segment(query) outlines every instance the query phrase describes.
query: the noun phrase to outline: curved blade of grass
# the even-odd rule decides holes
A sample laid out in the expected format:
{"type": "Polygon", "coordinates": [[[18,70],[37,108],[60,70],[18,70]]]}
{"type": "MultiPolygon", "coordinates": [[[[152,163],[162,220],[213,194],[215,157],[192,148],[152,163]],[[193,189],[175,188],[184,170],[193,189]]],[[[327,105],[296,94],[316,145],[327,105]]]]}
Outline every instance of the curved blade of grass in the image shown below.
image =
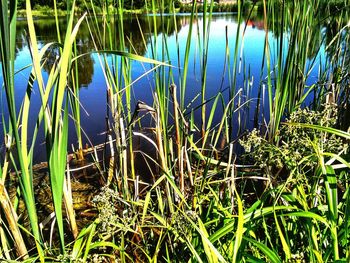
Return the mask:
{"type": "Polygon", "coordinates": [[[334,160],[340,161],[338,162],[342,163],[345,166],[349,168],[350,168],[350,163],[348,162],[338,154],[330,153],[326,152],[322,152],[322,155],[325,156],[331,157],[332,159],[326,162],[328,163],[325,164],[330,165],[334,162],[334,160]]]}
{"type": "MultiPolygon", "coordinates": [[[[64,94],[67,83],[67,78],[68,74],[72,61],[71,55],[72,53],[72,47],[78,31],[80,25],[85,18],[86,14],[83,15],[77,22],[74,28],[72,30],[74,17],[74,12],[71,12],[71,14],[67,28],[64,46],[63,49],[59,65],[60,71],[58,82],[56,97],[53,104],[53,128],[54,134],[59,126],[59,122],[61,114],[61,109],[64,97],[64,94]]],[[[75,0],[74,0],[72,6],[73,9],[75,6],[75,0]]]]}
{"type": "Polygon", "coordinates": [[[208,236],[209,236],[204,224],[203,224],[202,220],[198,219],[198,227],[202,232],[206,239],[202,238],[202,241],[205,253],[207,257],[209,263],[210,262],[218,262],[218,258],[215,253],[208,244],[207,241],[208,236]]]}
{"type": "Polygon", "coordinates": [[[325,171],[326,169],[325,180],[325,185],[327,200],[329,218],[331,222],[331,233],[333,241],[333,249],[335,261],[339,259],[338,238],[338,229],[337,231],[338,226],[337,221],[338,223],[338,202],[337,183],[337,179],[334,170],[331,166],[327,165],[326,164],[325,171]]]}
{"type": "MultiPolygon", "coordinates": [[[[95,230],[97,225],[94,223],[93,222],[91,229],[90,229],[88,237],[86,242],[85,246],[84,250],[85,248],[83,259],[84,262],[86,262],[89,252],[92,248],[91,249],[92,241],[92,240],[95,234],[95,230]]],[[[74,13],[73,11],[72,13],[74,13]]]]}
{"type": "Polygon", "coordinates": [[[91,243],[90,248],[90,249],[101,248],[109,247],[113,249],[118,250],[118,251],[122,249],[115,244],[116,243],[105,241],[97,241],[99,242],[95,242],[91,243]]]}
{"type": "Polygon", "coordinates": [[[141,225],[144,225],[144,222],[148,207],[150,203],[151,199],[151,191],[149,191],[146,196],[145,198],[143,210],[141,221],[141,225]]]}
{"type": "Polygon", "coordinates": [[[76,240],[75,240],[71,254],[71,255],[73,259],[77,259],[80,258],[85,248],[85,245],[87,241],[87,238],[91,232],[92,231],[95,229],[98,222],[96,219],[93,223],[86,227],[81,230],[76,240]]]}
{"type": "MultiPolygon", "coordinates": [[[[207,124],[206,129],[207,132],[211,127],[212,123],[215,113],[217,105],[217,103],[220,97],[222,97],[222,95],[220,92],[219,94],[215,96],[215,99],[211,108],[207,124]]],[[[206,132],[204,134],[203,142],[203,146],[207,145],[206,144],[207,139],[210,133],[206,132]]]]}
{"type": "Polygon", "coordinates": [[[275,222],[279,236],[280,240],[282,244],[283,250],[285,254],[286,259],[287,261],[291,258],[291,254],[290,245],[288,241],[288,239],[284,234],[282,230],[278,221],[278,219],[275,211],[273,211],[275,222]]]}
{"type": "MultiPolygon", "coordinates": [[[[276,206],[274,207],[267,207],[244,214],[244,224],[251,221],[259,218],[263,216],[271,215],[274,211],[284,211],[297,210],[298,208],[294,206],[276,206]]],[[[234,219],[230,219],[225,225],[209,237],[210,242],[214,242],[218,240],[228,234],[231,233],[233,229],[235,224],[235,220],[234,219]]]]}
{"type": "Polygon", "coordinates": [[[243,237],[243,239],[251,243],[264,253],[265,256],[268,257],[271,261],[271,262],[275,263],[282,262],[282,261],[276,252],[269,248],[264,244],[253,239],[247,237],[243,237]]]}
{"type": "MultiPolygon", "coordinates": [[[[49,137],[49,143],[47,144],[50,174],[51,188],[59,232],[62,252],[64,252],[65,248],[64,243],[64,231],[62,211],[63,185],[64,181],[67,153],[68,131],[68,99],[66,102],[63,118],[63,122],[61,122],[62,116],[62,106],[66,89],[69,73],[72,61],[71,62],[72,47],[80,25],[85,17],[86,13],[80,18],[73,29],[74,12],[71,13],[66,33],[65,41],[60,60],[57,70],[59,70],[58,82],[57,87],[54,91],[54,95],[52,107],[52,133],[49,137]]],[[[74,11],[75,1],[73,1],[72,7],[74,11]]]]}
{"type": "Polygon", "coordinates": [[[323,217],[315,213],[308,211],[299,211],[297,212],[286,213],[282,215],[284,216],[292,216],[299,217],[310,218],[318,221],[324,224],[327,228],[330,227],[329,222],[323,217]]]}
{"type": "Polygon", "coordinates": [[[199,226],[198,226],[189,218],[187,214],[182,211],[180,211],[186,219],[196,230],[200,235],[202,239],[203,243],[203,245],[207,246],[208,252],[209,250],[211,251],[208,253],[212,255],[208,257],[210,258],[219,260],[221,262],[226,262],[226,261],[217,249],[213,244],[211,240],[208,238],[208,234],[206,229],[205,229],[204,225],[199,217],[197,219],[199,223],[199,226]],[[203,228],[204,226],[204,230],[203,228]]]}
{"type": "Polygon", "coordinates": [[[232,262],[236,262],[240,246],[241,246],[243,235],[244,237],[244,222],[243,205],[240,197],[236,189],[234,189],[235,194],[238,207],[238,218],[236,234],[235,239],[233,259],[232,262]]]}
{"type": "Polygon", "coordinates": [[[289,123],[282,123],[285,125],[296,126],[302,128],[308,128],[317,130],[329,133],[334,134],[341,137],[348,139],[350,139],[350,133],[337,129],[329,127],[325,127],[323,126],[310,124],[300,123],[291,123],[287,122],[289,123]]]}
{"type": "Polygon", "coordinates": [[[115,50],[99,50],[97,51],[93,51],[82,54],[79,55],[73,58],[72,57],[72,62],[84,56],[90,55],[93,54],[100,54],[115,55],[120,56],[133,60],[145,63],[147,63],[164,66],[171,67],[175,67],[171,65],[164,62],[159,61],[154,59],[149,58],[134,54],[123,51],[115,50]]]}

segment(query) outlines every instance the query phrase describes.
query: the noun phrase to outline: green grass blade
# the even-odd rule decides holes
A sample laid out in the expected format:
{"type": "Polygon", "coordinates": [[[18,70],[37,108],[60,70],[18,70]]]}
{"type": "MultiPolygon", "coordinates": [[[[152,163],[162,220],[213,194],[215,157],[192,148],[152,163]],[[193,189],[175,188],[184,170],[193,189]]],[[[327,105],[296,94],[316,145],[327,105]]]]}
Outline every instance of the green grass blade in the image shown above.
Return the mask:
{"type": "Polygon", "coordinates": [[[325,181],[325,185],[327,200],[329,218],[331,223],[331,234],[333,239],[333,243],[334,259],[337,260],[339,259],[338,238],[338,205],[337,180],[336,175],[333,168],[327,164],[326,168],[325,181]]]}
{"type": "Polygon", "coordinates": [[[207,242],[208,234],[207,230],[206,230],[205,226],[201,220],[199,218],[198,221],[198,227],[206,238],[207,239],[202,238],[202,242],[204,247],[204,249],[208,262],[218,262],[218,258],[215,253],[215,252],[212,251],[210,246],[209,246],[207,242]]]}
{"type": "Polygon", "coordinates": [[[282,262],[282,261],[276,252],[269,248],[264,244],[263,243],[247,237],[243,237],[243,239],[251,243],[264,253],[264,254],[271,262],[275,263],[282,262]]]}
{"type": "MultiPolygon", "coordinates": [[[[274,207],[267,207],[249,212],[244,214],[244,224],[245,224],[250,221],[255,220],[264,216],[272,215],[275,211],[284,211],[297,210],[297,207],[293,206],[276,206],[274,207]]],[[[225,236],[230,233],[231,233],[234,228],[235,222],[235,220],[231,219],[229,219],[223,227],[219,229],[213,234],[209,237],[210,241],[214,242],[225,236]]]]}
{"type": "Polygon", "coordinates": [[[300,123],[282,123],[285,125],[296,126],[302,128],[308,128],[317,130],[329,133],[334,134],[338,136],[342,137],[346,139],[350,139],[350,133],[337,129],[331,127],[327,127],[323,126],[310,124],[300,123]]]}
{"type": "Polygon", "coordinates": [[[235,238],[234,251],[232,262],[237,262],[238,252],[239,254],[239,249],[241,245],[244,234],[244,222],[243,205],[242,201],[236,189],[234,190],[236,197],[236,199],[238,207],[238,217],[237,228],[235,238]]]}

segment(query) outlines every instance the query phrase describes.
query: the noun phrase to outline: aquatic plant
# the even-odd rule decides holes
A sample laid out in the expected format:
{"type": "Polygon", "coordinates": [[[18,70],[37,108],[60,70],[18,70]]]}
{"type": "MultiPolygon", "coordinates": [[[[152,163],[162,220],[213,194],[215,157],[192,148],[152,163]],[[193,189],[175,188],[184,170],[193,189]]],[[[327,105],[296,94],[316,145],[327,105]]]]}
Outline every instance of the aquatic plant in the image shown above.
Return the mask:
{"type": "Polygon", "coordinates": [[[300,162],[304,162],[305,169],[314,169],[318,164],[318,159],[315,155],[316,151],[315,144],[325,152],[335,153],[342,152],[346,153],[348,144],[341,138],[334,134],[330,134],[317,130],[303,128],[296,125],[288,125],[291,123],[297,123],[315,125],[319,125],[323,127],[334,127],[337,121],[337,106],[334,104],[325,104],[323,110],[318,112],[307,108],[294,111],[286,121],[280,130],[278,135],[279,139],[278,144],[271,143],[259,134],[258,130],[254,129],[244,140],[240,140],[240,144],[244,147],[245,151],[259,167],[268,169],[267,173],[276,176],[276,169],[286,169],[290,171],[301,165],[300,162]],[[270,171],[273,167],[275,169],[274,173],[270,171]]]}

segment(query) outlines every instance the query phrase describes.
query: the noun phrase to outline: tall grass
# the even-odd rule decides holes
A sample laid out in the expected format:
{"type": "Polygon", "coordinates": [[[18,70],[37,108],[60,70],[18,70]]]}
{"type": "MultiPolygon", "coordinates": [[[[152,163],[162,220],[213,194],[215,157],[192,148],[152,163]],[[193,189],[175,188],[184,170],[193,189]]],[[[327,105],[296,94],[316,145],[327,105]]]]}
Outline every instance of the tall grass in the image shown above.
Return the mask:
{"type": "MultiPolygon", "coordinates": [[[[14,141],[15,145],[15,148],[17,152],[17,157],[20,168],[21,174],[18,173],[22,194],[26,203],[26,205],[37,247],[39,252],[41,250],[40,239],[37,216],[35,205],[32,181],[32,172],[31,168],[32,164],[32,159],[30,153],[28,154],[26,142],[27,142],[27,134],[26,134],[28,119],[28,100],[24,103],[22,111],[23,115],[21,121],[17,111],[15,96],[15,85],[14,80],[15,70],[14,70],[16,30],[17,8],[17,1],[12,1],[10,5],[6,0],[1,3],[1,12],[2,16],[1,25],[1,54],[2,68],[6,98],[9,115],[9,125],[4,127],[7,134],[8,141],[7,144],[9,149],[14,141]],[[19,124],[22,123],[22,131],[20,136],[19,129],[19,124]]],[[[16,247],[20,256],[26,255],[25,245],[19,236],[15,241],[16,247]]],[[[4,168],[2,175],[4,184],[6,173],[6,168],[8,160],[5,159],[4,168]]],[[[17,232],[14,237],[18,236],[18,232],[17,226],[13,230],[17,232]]],[[[13,215],[15,222],[18,217],[17,215],[13,215]]],[[[3,192],[1,196],[5,196],[3,192]]],[[[7,211],[4,206],[4,211],[7,211]]],[[[10,151],[10,157],[12,154],[10,151]]]]}
{"type": "MultiPolygon", "coordinates": [[[[347,38],[344,27],[332,38],[327,47],[335,50],[319,79],[319,83],[310,87],[306,84],[314,62],[310,57],[321,48],[323,38],[313,39],[312,32],[319,22],[317,8],[324,4],[320,1],[262,1],[266,34],[261,86],[266,85],[268,90],[269,118],[267,125],[268,136],[261,136],[257,130],[240,143],[251,153],[243,164],[244,157],[236,157],[233,127],[237,123],[244,123],[239,115],[250,102],[250,84],[240,84],[237,79],[243,75],[245,83],[250,83],[250,73],[243,65],[244,33],[241,24],[244,20],[243,1],[238,1],[238,27],[234,44],[226,40],[224,79],[228,73],[230,83],[228,99],[218,83],[218,94],[208,99],[207,90],[208,61],[211,24],[214,2],[202,4],[193,2],[184,57],[170,62],[168,36],[170,26],[164,24],[164,10],[167,4],[176,24],[175,3],[151,1],[145,3],[150,36],[140,28],[143,39],[150,38],[149,46],[144,42],[149,58],[133,54],[133,46],[125,36],[123,1],[112,1],[119,8],[111,9],[106,1],[101,5],[102,17],[98,18],[93,1],[84,1],[90,13],[74,20],[75,1],[67,4],[69,14],[65,37],[61,39],[59,23],[56,15],[57,43],[48,43],[39,49],[30,1],[26,0],[26,8],[32,69],[23,101],[16,101],[14,76],[16,17],[16,1],[3,1],[1,5],[1,60],[9,119],[3,124],[7,139],[5,152],[1,164],[0,204],[2,209],[1,220],[6,221],[0,232],[2,245],[0,256],[8,261],[16,259],[69,261],[110,260],[152,262],[162,261],[239,262],[348,261],[350,256],[348,249],[349,196],[348,191],[349,164],[347,152],[349,133],[336,128],[335,102],[346,92],[345,56],[342,41],[347,38]],[[106,142],[112,153],[99,173],[105,184],[93,201],[98,212],[95,219],[73,236],[72,243],[67,243],[66,228],[62,205],[63,199],[72,229],[75,223],[67,171],[67,148],[69,131],[69,112],[72,112],[81,151],[79,86],[76,63],[84,54],[76,54],[75,41],[81,23],[87,23],[97,58],[106,82],[106,142]],[[49,237],[41,235],[35,201],[33,163],[33,155],[36,145],[35,140],[42,126],[45,134],[49,178],[54,207],[53,231],[58,233],[55,247],[48,247],[49,237]],[[190,50],[195,46],[200,48],[198,54],[201,72],[200,107],[187,108],[188,74],[192,59],[190,50]],[[15,171],[19,179],[20,191],[29,217],[30,229],[18,224],[16,209],[9,197],[5,186],[11,170],[15,171]],[[136,173],[134,158],[140,151],[135,150],[135,137],[143,139],[152,147],[151,153],[144,151],[140,153],[150,168],[151,178],[146,179],[136,173]],[[133,102],[133,83],[147,74],[154,102],[133,102]],[[331,100],[317,99],[315,111],[299,109],[309,94],[330,94],[329,86],[335,86],[336,97],[331,100]],[[46,79],[42,72],[46,49],[57,46],[59,54],[46,79]],[[32,99],[36,95],[41,97],[41,103],[34,131],[29,131],[28,124],[32,99]],[[144,74],[133,79],[133,60],[143,64],[146,69],[144,74]],[[200,111],[200,124],[196,123],[193,116],[196,110],[200,111]],[[215,113],[223,111],[222,118],[215,124],[215,113]],[[143,119],[149,116],[150,127],[145,126],[143,119]],[[174,70],[179,71],[179,80],[174,79],[174,70]],[[203,7],[201,20],[196,10],[203,7]],[[29,132],[33,132],[32,141],[28,139],[29,132]],[[151,132],[145,133],[142,128],[150,128],[151,132]],[[194,20],[202,22],[196,28],[194,20]],[[275,53],[271,47],[274,43],[277,47],[275,53]],[[158,37],[160,26],[163,35],[158,37]],[[231,58],[230,44],[234,52],[231,58]],[[15,243],[15,251],[9,250],[15,243]],[[242,94],[249,95],[245,101],[242,94]],[[272,41],[271,33],[277,36],[272,41]],[[232,119],[238,115],[239,121],[232,119]]],[[[178,55],[180,45],[177,41],[178,55]]]]}
{"type": "Polygon", "coordinates": [[[321,32],[313,32],[314,25],[320,21],[320,14],[318,11],[319,1],[300,1],[296,2],[284,1],[277,5],[270,1],[264,1],[265,25],[266,32],[270,29],[277,34],[276,43],[269,43],[267,32],[265,49],[267,67],[268,75],[268,81],[267,85],[268,89],[270,110],[270,138],[275,138],[280,123],[284,115],[290,113],[298,106],[302,104],[305,94],[306,82],[310,75],[311,70],[314,66],[315,60],[309,60],[310,54],[322,46],[321,38],[316,35],[321,32]],[[269,47],[274,44],[277,48],[277,52],[271,56],[269,47]],[[272,65],[275,60],[276,66],[272,65]]]}

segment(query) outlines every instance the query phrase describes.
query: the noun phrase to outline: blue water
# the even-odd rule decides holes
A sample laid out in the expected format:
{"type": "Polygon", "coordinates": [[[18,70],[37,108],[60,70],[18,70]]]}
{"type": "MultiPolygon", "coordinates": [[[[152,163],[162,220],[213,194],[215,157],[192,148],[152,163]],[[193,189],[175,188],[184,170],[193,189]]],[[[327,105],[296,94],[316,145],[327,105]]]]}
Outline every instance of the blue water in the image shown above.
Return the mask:
{"type": "MultiPolygon", "coordinates": [[[[205,97],[208,99],[222,92],[226,104],[229,98],[229,91],[233,80],[228,78],[232,75],[237,27],[241,26],[241,35],[245,24],[238,25],[235,14],[214,14],[210,28],[210,36],[208,48],[206,91],[205,97]],[[226,45],[226,26],[228,30],[229,59],[225,67],[226,45]]],[[[254,113],[257,103],[258,91],[266,80],[266,68],[261,72],[264,51],[265,33],[262,27],[262,20],[248,22],[244,36],[242,53],[242,39],[241,37],[237,53],[242,63],[237,63],[238,72],[236,78],[236,92],[242,88],[241,104],[245,101],[250,101],[241,111],[241,124],[245,123],[242,129],[252,129],[254,113]],[[249,83],[242,80],[249,79],[249,83]]],[[[105,118],[107,113],[106,98],[106,83],[98,54],[94,53],[88,56],[82,61],[79,76],[82,80],[80,91],[80,99],[82,106],[85,110],[81,111],[82,127],[89,139],[84,138],[84,144],[90,140],[95,144],[103,142],[105,138],[105,118]]],[[[178,27],[177,42],[175,30],[168,35],[159,32],[155,40],[152,32],[145,32],[147,47],[142,47],[142,39],[135,19],[126,20],[126,34],[130,39],[134,39],[133,46],[139,49],[132,52],[147,57],[152,57],[151,48],[151,42],[158,45],[157,59],[162,59],[164,37],[166,40],[169,57],[165,57],[166,62],[171,63],[171,69],[175,83],[181,87],[179,72],[183,74],[184,57],[189,29],[189,16],[181,14],[177,18],[178,27]],[[180,54],[180,62],[177,56],[178,49],[180,54]]],[[[184,105],[188,105],[201,91],[201,54],[203,50],[202,17],[197,17],[192,32],[185,100],[184,105]],[[198,37],[201,41],[199,46],[198,37]]],[[[152,106],[154,99],[154,74],[150,73],[135,83],[132,87],[133,94],[132,108],[139,99],[152,106]]],[[[18,32],[18,50],[15,65],[17,71],[31,64],[30,53],[25,38],[25,21],[20,21],[18,32]]],[[[54,20],[36,20],[38,41],[43,45],[56,39],[54,20]]],[[[25,92],[31,66],[17,74],[15,78],[16,88],[16,100],[19,109],[25,92]]],[[[86,25],[82,25],[82,34],[78,35],[78,48],[82,53],[94,50],[86,25]]],[[[30,124],[33,129],[41,101],[39,93],[35,85],[32,99],[30,124]]],[[[134,80],[141,76],[151,68],[150,64],[133,61],[132,66],[132,79],[134,80]]],[[[317,80],[319,60],[324,61],[324,49],[322,48],[316,56],[316,65],[312,71],[307,82],[309,86],[317,80]]],[[[45,148],[41,143],[45,141],[41,132],[37,140],[39,144],[37,148],[36,159],[41,161],[44,157],[45,148]]],[[[262,107],[260,116],[264,116],[268,121],[267,93],[260,95],[265,98],[265,103],[262,107]]],[[[223,112],[223,105],[218,106],[214,119],[214,125],[221,120],[223,112]]],[[[269,32],[270,53],[274,53],[276,41],[274,35],[269,32]]],[[[74,126],[70,128],[70,144],[76,145],[74,126]]],[[[6,120],[7,112],[3,91],[2,94],[2,109],[6,120]]],[[[200,126],[200,109],[194,112],[196,120],[200,126]]],[[[193,103],[191,108],[201,105],[200,96],[193,103]]],[[[207,112],[211,110],[212,100],[207,107],[207,112]]],[[[146,23],[147,18],[141,18],[140,23],[146,23]]],[[[235,128],[233,138],[239,132],[235,128]]],[[[166,68],[167,78],[170,68],[166,68]]],[[[45,77],[47,77],[47,71],[43,70],[45,77]]],[[[171,21],[171,17],[167,17],[167,22],[171,21]]],[[[233,118],[238,118],[238,111],[233,118]]],[[[113,61],[110,55],[107,60],[113,61]]],[[[286,41],[285,49],[289,43],[286,41]]],[[[2,84],[2,74],[0,80],[2,84]]]]}

